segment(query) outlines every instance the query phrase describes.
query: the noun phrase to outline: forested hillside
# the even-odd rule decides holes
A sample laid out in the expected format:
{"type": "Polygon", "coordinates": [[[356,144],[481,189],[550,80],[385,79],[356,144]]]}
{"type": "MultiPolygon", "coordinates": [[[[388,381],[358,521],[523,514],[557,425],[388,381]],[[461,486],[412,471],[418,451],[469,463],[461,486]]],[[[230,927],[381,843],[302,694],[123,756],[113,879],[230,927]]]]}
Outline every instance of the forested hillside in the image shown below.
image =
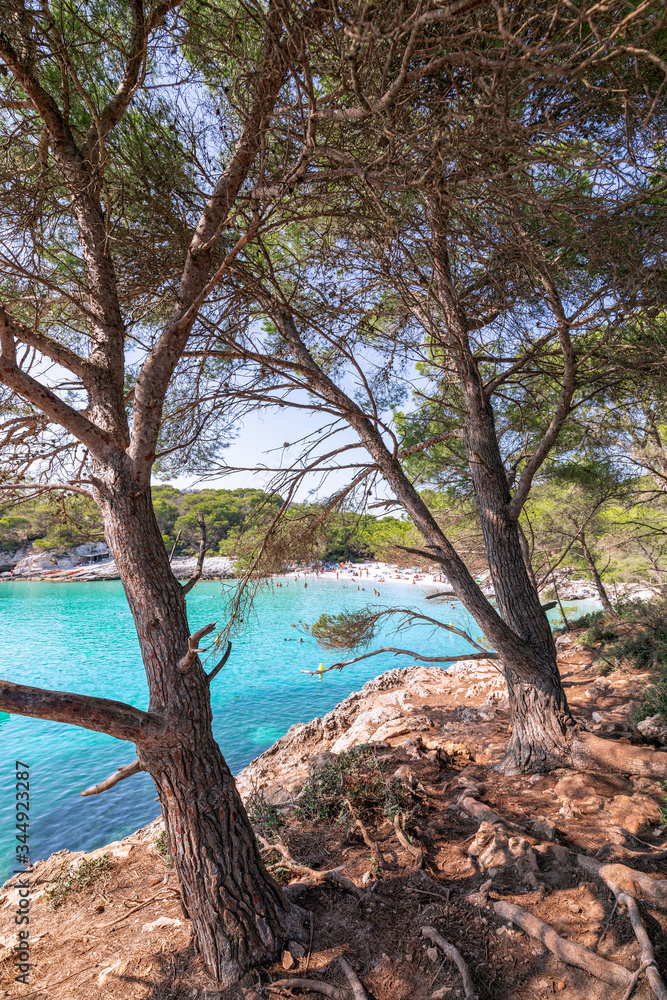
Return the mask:
{"type": "MultiPolygon", "coordinates": [[[[534,489],[521,521],[529,545],[531,561],[540,589],[551,589],[554,576],[589,579],[603,586],[636,582],[661,587],[667,570],[667,500],[649,476],[624,477],[615,469],[601,464],[594,468],[570,463],[548,470],[534,489]]],[[[282,505],[282,497],[256,488],[184,490],[166,484],[152,487],[153,505],[165,548],[179,557],[197,553],[200,537],[198,515],[203,515],[206,524],[208,553],[228,556],[246,563],[256,551],[258,541],[282,505]]],[[[418,544],[418,534],[410,521],[393,516],[378,517],[353,511],[329,511],[321,504],[293,504],[281,520],[281,545],[273,568],[278,571],[295,562],[332,562],[374,559],[406,566],[426,561],[403,549],[418,544]]],[[[85,542],[104,540],[102,525],[96,505],[85,497],[46,494],[0,508],[0,551],[12,553],[31,545],[39,551],[63,551],[85,542]]],[[[476,503],[463,492],[426,490],[421,495],[438,522],[444,526],[476,572],[487,567],[476,503]]]]}
{"type": "MultiPolygon", "coordinates": [[[[183,491],[167,484],[152,487],[153,505],[164,544],[170,553],[175,544],[175,556],[187,556],[197,553],[200,537],[198,514],[204,515],[209,553],[242,557],[252,545],[256,532],[264,529],[281,506],[282,498],[259,489],[210,489],[183,491]]],[[[42,551],[68,549],[84,542],[104,540],[102,522],[95,504],[87,498],[42,494],[22,502],[7,504],[0,511],[0,551],[13,552],[31,545],[42,551]]],[[[408,563],[415,560],[396,549],[396,544],[406,540],[410,533],[410,524],[393,517],[377,518],[371,515],[351,512],[331,512],[327,517],[324,529],[318,536],[312,550],[313,558],[322,561],[356,560],[377,558],[408,563]]],[[[290,533],[296,550],[297,537],[304,520],[310,522],[322,514],[320,505],[298,505],[291,507],[286,555],[292,550],[290,533]]]]}

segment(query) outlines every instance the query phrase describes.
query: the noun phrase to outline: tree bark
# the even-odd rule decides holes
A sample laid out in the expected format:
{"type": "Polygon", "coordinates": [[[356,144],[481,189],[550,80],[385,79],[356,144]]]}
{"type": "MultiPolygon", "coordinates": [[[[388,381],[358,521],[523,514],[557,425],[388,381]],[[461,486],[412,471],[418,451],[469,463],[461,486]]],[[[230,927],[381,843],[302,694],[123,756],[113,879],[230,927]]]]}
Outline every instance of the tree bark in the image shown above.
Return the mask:
{"type": "Polygon", "coordinates": [[[546,614],[542,608],[534,576],[529,569],[528,547],[512,505],[512,498],[498,441],[493,410],[470,347],[466,315],[459,302],[450,273],[444,220],[436,209],[433,213],[433,257],[437,288],[446,326],[441,345],[451,358],[459,379],[465,403],[465,443],[471,477],[477,501],[486,554],[498,608],[503,620],[523,642],[528,653],[517,658],[512,648],[500,649],[508,687],[512,734],[510,744],[502,766],[506,773],[550,769],[567,758],[574,725],[559,675],[555,643],[546,614]]]}
{"type": "Polygon", "coordinates": [[[103,514],[107,539],[117,565],[138,634],[150,692],[150,714],[164,718],[165,738],[136,744],[141,767],[152,775],[160,798],[168,843],[192,925],[197,948],[211,973],[225,986],[233,985],[251,965],[276,960],[288,939],[300,936],[300,911],[292,906],[263,866],[250,823],[227,765],[213,736],[208,681],[198,657],[191,658],[188,670],[178,669],[188,651],[189,630],[183,588],[173,576],[152,507],[149,487],[137,490],[135,478],[120,468],[97,480],[96,497],[103,514]]]}

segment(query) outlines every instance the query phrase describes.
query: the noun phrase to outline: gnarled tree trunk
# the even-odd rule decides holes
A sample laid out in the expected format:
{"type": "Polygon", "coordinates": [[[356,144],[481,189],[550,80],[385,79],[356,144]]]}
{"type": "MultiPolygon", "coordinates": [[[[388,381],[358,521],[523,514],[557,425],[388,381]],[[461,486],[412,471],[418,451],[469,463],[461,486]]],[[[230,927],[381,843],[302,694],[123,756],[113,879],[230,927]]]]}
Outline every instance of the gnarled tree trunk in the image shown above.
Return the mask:
{"type": "Polygon", "coordinates": [[[276,960],[288,938],[300,936],[300,911],[290,905],[283,893],[264,868],[248,818],[227,765],[211,731],[212,718],[207,677],[197,656],[187,658],[190,633],[182,588],[173,575],[153,511],[149,487],[138,492],[121,468],[98,480],[97,498],[103,513],[107,539],[115,559],[136,626],[149,685],[151,715],[164,720],[164,738],[136,745],[141,766],[151,774],[159,794],[169,845],[198,948],[210,970],[223,986],[235,983],[251,965],[276,960]]]}

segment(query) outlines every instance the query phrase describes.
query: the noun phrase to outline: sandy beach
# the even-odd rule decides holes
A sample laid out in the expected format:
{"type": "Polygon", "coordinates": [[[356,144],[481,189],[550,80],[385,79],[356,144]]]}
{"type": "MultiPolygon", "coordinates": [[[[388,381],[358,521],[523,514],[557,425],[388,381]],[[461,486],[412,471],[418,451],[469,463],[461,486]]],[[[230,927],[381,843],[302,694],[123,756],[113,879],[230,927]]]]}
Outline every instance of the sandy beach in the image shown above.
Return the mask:
{"type": "MultiPolygon", "coordinates": [[[[454,593],[446,578],[435,566],[426,571],[417,567],[405,568],[379,561],[369,561],[364,563],[355,563],[347,562],[332,566],[296,570],[273,578],[275,586],[285,586],[291,583],[300,583],[306,586],[309,580],[330,580],[362,591],[371,589],[374,596],[381,596],[382,588],[390,586],[412,584],[416,586],[432,588],[455,599],[454,593]]],[[[475,577],[485,594],[490,595],[494,592],[488,582],[489,574],[486,570],[475,577]]]]}

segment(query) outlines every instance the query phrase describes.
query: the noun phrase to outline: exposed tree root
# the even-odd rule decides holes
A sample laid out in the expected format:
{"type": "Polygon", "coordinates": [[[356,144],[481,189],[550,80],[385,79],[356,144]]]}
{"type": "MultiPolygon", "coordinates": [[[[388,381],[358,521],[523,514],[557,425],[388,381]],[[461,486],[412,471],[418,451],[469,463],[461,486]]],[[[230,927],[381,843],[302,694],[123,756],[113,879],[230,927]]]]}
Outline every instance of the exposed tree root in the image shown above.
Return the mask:
{"type": "Polygon", "coordinates": [[[380,850],[378,842],[371,838],[366,827],[357,815],[349,799],[347,797],[345,801],[355,822],[355,824],[360,830],[364,843],[368,846],[371,851],[372,857],[381,869],[386,869],[384,858],[380,850]]]}
{"type": "Polygon", "coordinates": [[[622,966],[602,958],[583,946],[563,938],[550,926],[521,907],[506,901],[498,901],[494,903],[494,912],[503,919],[515,924],[531,936],[539,940],[562,962],[581,968],[602,981],[612,985],[626,987],[632,982],[633,974],[622,966]]]}
{"type": "Polygon", "coordinates": [[[634,932],[641,949],[642,964],[636,975],[645,970],[647,979],[657,1000],[667,1000],[667,990],[658,970],[652,946],[638,908],[637,903],[633,895],[625,891],[613,880],[612,871],[619,868],[624,872],[632,870],[620,865],[604,865],[587,857],[579,856],[578,863],[584,870],[598,875],[613,893],[617,901],[625,906],[634,932]]]}
{"type": "Polygon", "coordinates": [[[352,990],[354,1000],[369,1000],[363,986],[357,976],[354,970],[350,964],[343,956],[339,956],[338,961],[349,983],[352,990]]]}
{"type": "Polygon", "coordinates": [[[667,990],[658,969],[653,949],[645,927],[641,918],[637,904],[634,898],[624,893],[620,893],[617,900],[623,903],[626,907],[630,921],[641,949],[642,965],[645,969],[647,979],[657,1000],[667,1000],[667,990]]]}
{"type": "Polygon", "coordinates": [[[447,957],[456,964],[462,978],[465,996],[465,1000],[475,1000],[475,994],[472,980],[468,966],[458,950],[449,942],[445,939],[433,928],[429,926],[425,926],[420,929],[423,936],[437,944],[447,957]]]}
{"type": "Polygon", "coordinates": [[[602,879],[609,887],[616,886],[620,892],[625,892],[663,910],[667,910],[667,879],[653,879],[650,875],[621,864],[604,864],[593,858],[580,855],[576,858],[579,866],[585,871],[602,879]]]}
{"type": "Polygon", "coordinates": [[[570,755],[570,765],[580,770],[606,773],[610,771],[656,778],[667,778],[667,753],[648,748],[637,747],[631,744],[601,738],[585,731],[578,731],[572,741],[570,755]]]}
{"type": "Polygon", "coordinates": [[[270,843],[256,831],[255,835],[263,850],[268,851],[274,851],[279,854],[290,868],[297,874],[320,877],[324,874],[317,870],[301,864],[294,860],[287,846],[281,840],[274,844],[270,843]]]}
{"type": "MultiPolygon", "coordinates": [[[[579,967],[607,983],[626,987],[625,1000],[631,996],[642,974],[645,974],[657,1000],[667,1000],[667,991],[656,964],[653,949],[634,897],[638,896],[650,904],[667,910],[667,880],[657,879],[622,864],[606,864],[593,858],[579,855],[577,861],[580,868],[604,881],[614,894],[618,903],[625,905],[634,931],[641,948],[641,967],[633,974],[619,964],[609,962],[583,946],[560,937],[552,927],[522,908],[506,901],[499,901],[494,904],[494,912],[522,928],[525,932],[538,939],[563,962],[579,967]]],[[[458,804],[470,817],[480,824],[486,822],[498,826],[509,826],[502,816],[476,799],[468,792],[464,792],[458,804]]],[[[627,855],[653,860],[667,852],[649,853],[627,851],[627,855]]]]}
{"type": "Polygon", "coordinates": [[[330,998],[330,1000],[345,1000],[343,992],[333,985],[317,980],[293,978],[291,979],[283,979],[267,986],[270,991],[297,989],[307,991],[320,993],[330,998]]]}
{"type": "Polygon", "coordinates": [[[395,834],[400,843],[414,859],[415,863],[415,868],[419,870],[423,867],[424,861],[424,854],[423,849],[410,843],[401,827],[400,822],[399,815],[395,814],[393,823],[395,834]]]}
{"type": "Polygon", "coordinates": [[[479,824],[485,822],[495,825],[499,824],[511,829],[517,830],[523,833],[523,828],[512,822],[507,820],[489,806],[473,797],[467,790],[458,801],[458,806],[479,824]]]}
{"type": "Polygon", "coordinates": [[[635,972],[634,972],[632,980],[620,1000],[630,1000],[641,977],[651,963],[643,962],[635,972]]]}
{"type": "Polygon", "coordinates": [[[597,856],[598,860],[607,860],[609,855],[615,855],[619,858],[634,859],[649,862],[655,862],[667,860],[667,850],[645,851],[634,851],[619,844],[606,844],[597,851],[597,856]]]}

